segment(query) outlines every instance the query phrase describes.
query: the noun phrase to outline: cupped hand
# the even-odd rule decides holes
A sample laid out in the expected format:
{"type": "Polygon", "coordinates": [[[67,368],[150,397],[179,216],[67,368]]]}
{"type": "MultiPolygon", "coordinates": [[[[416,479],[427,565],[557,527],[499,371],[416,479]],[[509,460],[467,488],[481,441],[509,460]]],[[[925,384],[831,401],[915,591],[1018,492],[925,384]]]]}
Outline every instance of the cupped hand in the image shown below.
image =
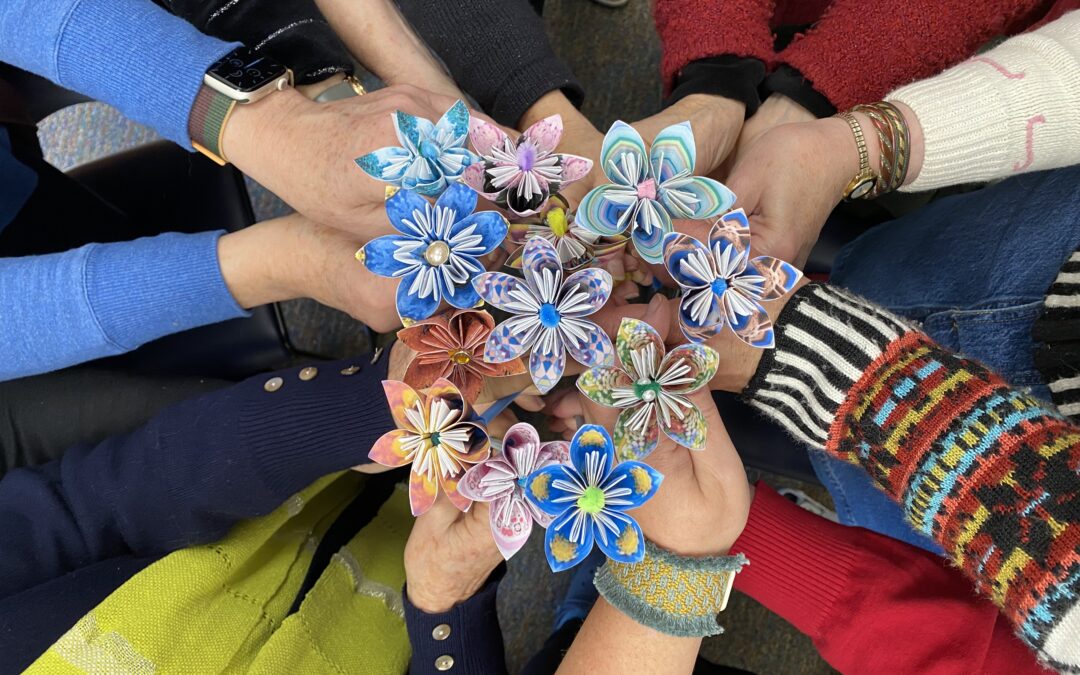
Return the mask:
{"type": "Polygon", "coordinates": [[[738,141],[731,157],[732,165],[742,159],[760,136],[775,127],[785,124],[807,122],[815,120],[814,114],[790,98],[781,94],[773,93],[759,107],[755,113],[745,121],[739,134],[738,141]]]}

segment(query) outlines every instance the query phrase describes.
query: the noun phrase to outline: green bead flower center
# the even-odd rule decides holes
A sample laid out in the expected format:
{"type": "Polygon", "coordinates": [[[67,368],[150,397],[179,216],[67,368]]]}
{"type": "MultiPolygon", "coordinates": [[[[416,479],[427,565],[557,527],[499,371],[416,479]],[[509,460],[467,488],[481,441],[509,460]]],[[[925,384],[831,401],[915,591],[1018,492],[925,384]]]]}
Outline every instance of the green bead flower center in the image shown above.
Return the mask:
{"type": "Polygon", "coordinates": [[[635,395],[639,400],[648,401],[654,401],[658,396],[661,389],[660,384],[655,381],[649,380],[642,382],[635,382],[633,386],[635,395]]]}
{"type": "Polygon", "coordinates": [[[433,447],[439,446],[440,441],[440,437],[439,432],[434,432],[430,434],[429,439],[433,447]]]}
{"type": "Polygon", "coordinates": [[[577,501],[578,508],[584,512],[590,514],[594,514],[598,513],[604,508],[605,502],[605,496],[603,490],[595,486],[591,486],[586,488],[577,501]]]}

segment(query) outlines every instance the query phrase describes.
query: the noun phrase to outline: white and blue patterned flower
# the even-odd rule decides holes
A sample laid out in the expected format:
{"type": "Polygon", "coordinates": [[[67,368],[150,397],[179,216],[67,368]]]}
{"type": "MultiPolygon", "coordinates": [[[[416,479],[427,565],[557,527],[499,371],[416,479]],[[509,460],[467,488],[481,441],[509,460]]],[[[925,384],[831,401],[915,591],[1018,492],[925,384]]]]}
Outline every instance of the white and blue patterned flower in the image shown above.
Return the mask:
{"type": "Polygon", "coordinates": [[[540,393],[547,393],[558,383],[565,369],[567,351],[579,362],[588,367],[614,364],[614,349],[608,336],[594,323],[584,318],[596,312],[606,303],[612,291],[613,279],[607,271],[595,268],[581,269],[563,280],[563,269],[556,248],[542,237],[533,237],[526,243],[522,258],[523,280],[502,272],[484,272],[476,277],[473,284],[480,297],[493,306],[514,315],[496,327],[487,340],[483,359],[494,364],[514,359],[531,349],[529,367],[533,381],[540,393]]]}
{"type": "Polygon", "coordinates": [[[376,238],[363,246],[361,258],[369,270],[382,276],[401,279],[397,292],[397,311],[403,320],[418,321],[433,316],[443,299],[456,308],[467,309],[475,306],[481,301],[471,281],[485,269],[479,259],[499,246],[507,235],[508,225],[505,217],[494,211],[473,212],[477,202],[477,194],[462,184],[452,184],[438,199],[434,205],[413,191],[400,190],[385,203],[388,217],[399,233],[376,238]]]}
{"type": "Polygon", "coordinates": [[[579,429],[570,443],[570,464],[558,464],[539,469],[524,479],[524,495],[533,504],[554,519],[548,527],[545,538],[545,550],[551,570],[558,572],[577,565],[590,553],[595,543],[610,558],[618,562],[639,563],[644,557],[644,538],[639,524],[625,512],[642,505],[654,496],[663,479],[662,474],[646,464],[632,460],[615,464],[615,452],[612,439],[604,427],[589,424],[579,429]]]}
{"type": "Polygon", "coordinates": [[[428,196],[437,196],[458,180],[465,169],[480,158],[465,147],[468,136],[470,114],[464,103],[457,101],[434,125],[427,119],[417,117],[399,110],[391,114],[400,146],[381,148],[356,159],[358,166],[374,178],[428,196]]]}
{"type": "Polygon", "coordinates": [[[605,135],[601,152],[601,164],[606,176],[612,183],[596,187],[587,194],[580,204],[576,214],[577,224],[603,236],[617,235],[629,228],[637,251],[646,262],[661,262],[664,236],[673,231],[672,218],[703,219],[715,217],[732,207],[736,196],[724,185],[710,178],[693,175],[696,159],[695,141],[689,122],[671,125],[658,133],[648,154],[640,134],[632,126],[617,120],[605,135]]]}

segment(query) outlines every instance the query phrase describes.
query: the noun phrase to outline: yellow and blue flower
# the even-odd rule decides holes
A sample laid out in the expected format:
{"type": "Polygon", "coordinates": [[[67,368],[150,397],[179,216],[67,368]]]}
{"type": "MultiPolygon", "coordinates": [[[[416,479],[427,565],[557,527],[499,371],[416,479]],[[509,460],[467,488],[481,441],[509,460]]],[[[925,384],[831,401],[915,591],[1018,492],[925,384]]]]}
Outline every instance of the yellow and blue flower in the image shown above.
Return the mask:
{"type": "Polygon", "coordinates": [[[596,545],[610,558],[618,562],[637,563],[645,557],[644,537],[638,523],[625,512],[640,506],[653,497],[663,479],[662,474],[646,464],[636,461],[626,461],[616,465],[614,446],[608,431],[597,425],[584,425],[578,430],[570,444],[570,463],[548,466],[532,473],[524,481],[525,496],[529,501],[554,518],[546,531],[545,550],[550,567],[557,572],[573,567],[582,561],[596,545]]]}

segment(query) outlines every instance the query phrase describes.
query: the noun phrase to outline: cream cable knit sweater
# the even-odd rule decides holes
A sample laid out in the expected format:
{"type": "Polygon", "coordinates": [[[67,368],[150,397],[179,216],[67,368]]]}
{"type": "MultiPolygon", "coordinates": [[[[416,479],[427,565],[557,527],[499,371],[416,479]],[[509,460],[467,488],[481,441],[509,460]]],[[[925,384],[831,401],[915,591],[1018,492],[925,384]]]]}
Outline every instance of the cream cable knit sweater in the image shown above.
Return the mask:
{"type": "Polygon", "coordinates": [[[918,178],[900,190],[914,192],[963,183],[988,181],[1017,174],[1080,163],[1080,9],[1032,32],[1013,37],[992,50],[972,58],[932,78],[901,87],[886,98],[909,105],[919,119],[924,133],[924,162],[918,178]]]}

